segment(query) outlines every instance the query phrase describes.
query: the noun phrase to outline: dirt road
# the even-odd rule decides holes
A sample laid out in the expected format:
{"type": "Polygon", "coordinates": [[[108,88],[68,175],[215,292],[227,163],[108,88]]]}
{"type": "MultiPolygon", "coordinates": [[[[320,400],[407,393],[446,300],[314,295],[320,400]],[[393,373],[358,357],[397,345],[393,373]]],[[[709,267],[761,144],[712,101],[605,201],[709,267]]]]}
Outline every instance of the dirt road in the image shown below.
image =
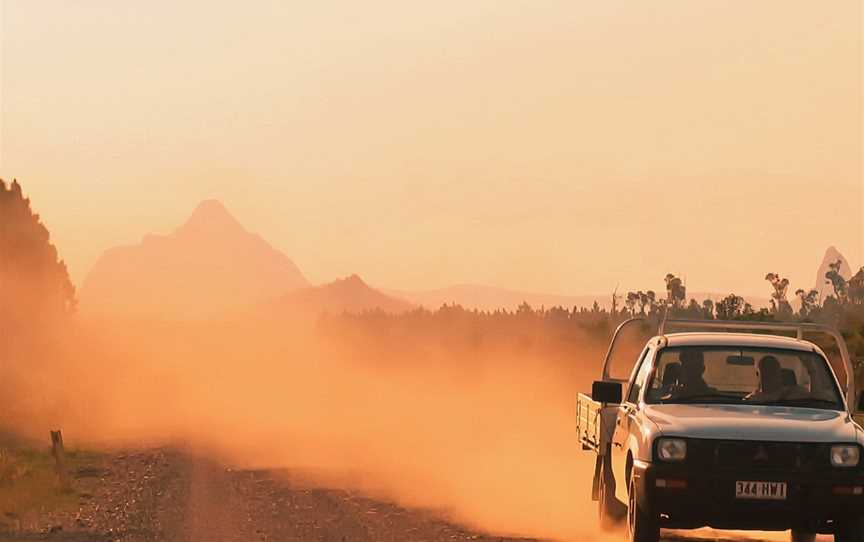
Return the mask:
{"type": "Polygon", "coordinates": [[[0,533],[2,541],[47,540],[59,542],[97,541],[138,542],[224,542],[255,541],[315,542],[496,541],[512,540],[475,533],[424,511],[409,510],[344,490],[314,488],[281,472],[231,470],[209,461],[166,449],[108,454],[76,475],[75,490],[79,498],[77,510],[45,511],[7,523],[0,533]]]}
{"type": "MultiPolygon", "coordinates": [[[[517,541],[471,531],[428,511],[411,510],[345,490],[315,488],[286,472],[232,470],[210,461],[168,449],[103,454],[75,474],[75,490],[79,506],[61,511],[42,510],[28,517],[12,518],[0,530],[0,541],[49,540],[59,542],[107,541],[126,542],[237,542],[244,541],[321,542],[406,542],[517,541]]],[[[623,535],[603,537],[603,542],[624,539],[623,535]]]]}

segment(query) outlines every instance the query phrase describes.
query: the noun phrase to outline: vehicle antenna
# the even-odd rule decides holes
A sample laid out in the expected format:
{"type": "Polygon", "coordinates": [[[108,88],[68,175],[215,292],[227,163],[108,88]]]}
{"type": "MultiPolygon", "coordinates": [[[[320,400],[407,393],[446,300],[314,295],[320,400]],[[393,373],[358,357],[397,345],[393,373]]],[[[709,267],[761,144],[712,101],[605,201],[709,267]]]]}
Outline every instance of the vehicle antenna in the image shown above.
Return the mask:
{"type": "Polygon", "coordinates": [[[668,313],[669,307],[668,309],[668,303],[663,305],[663,312],[660,324],[659,323],[658,334],[661,335],[665,335],[665,330],[668,313]]]}

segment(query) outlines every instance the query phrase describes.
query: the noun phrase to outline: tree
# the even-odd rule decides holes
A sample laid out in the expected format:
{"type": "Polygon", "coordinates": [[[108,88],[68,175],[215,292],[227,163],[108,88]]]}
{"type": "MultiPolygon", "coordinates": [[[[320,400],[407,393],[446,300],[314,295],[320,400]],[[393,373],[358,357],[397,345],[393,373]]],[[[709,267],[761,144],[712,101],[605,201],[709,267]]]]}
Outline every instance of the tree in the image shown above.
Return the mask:
{"type": "Polygon", "coordinates": [[[691,299],[687,307],[686,312],[686,317],[692,319],[698,319],[703,316],[702,307],[699,302],[695,299],[691,299]]]}
{"type": "Polygon", "coordinates": [[[714,319],[714,302],[710,299],[705,299],[702,303],[703,314],[703,318],[708,319],[714,319]]]}
{"type": "Polygon", "coordinates": [[[795,293],[800,299],[801,304],[798,315],[802,318],[807,318],[814,313],[815,310],[818,309],[818,302],[819,290],[813,289],[805,292],[803,289],[797,289],[795,293]]]}
{"type": "Polygon", "coordinates": [[[640,315],[645,315],[645,311],[646,307],[649,303],[649,299],[648,295],[641,290],[635,293],[638,297],[638,302],[640,315]]]}
{"type": "Polygon", "coordinates": [[[717,303],[715,308],[716,310],[717,318],[723,320],[730,320],[741,316],[745,302],[743,298],[732,293],[717,303]]]}
{"type": "Polygon", "coordinates": [[[781,278],[779,274],[773,273],[769,273],[764,277],[772,286],[774,291],[771,295],[771,312],[782,317],[787,317],[793,314],[792,308],[787,299],[787,292],[789,285],[789,280],[786,278],[781,278]]]}
{"type": "Polygon", "coordinates": [[[645,292],[647,301],[647,305],[649,314],[654,314],[658,311],[658,306],[656,294],[653,290],[649,290],[645,292]]]}
{"type": "Polygon", "coordinates": [[[829,264],[829,271],[825,274],[826,284],[831,284],[833,288],[836,300],[841,304],[845,303],[847,299],[847,292],[848,286],[846,281],[843,277],[840,272],[843,260],[839,259],[829,264]]]}
{"type": "Polygon", "coordinates": [[[628,310],[631,315],[636,315],[636,306],[639,301],[639,296],[637,292],[628,292],[625,300],[625,304],[628,310]]]}
{"type": "Polygon", "coordinates": [[[534,315],[534,311],[531,306],[527,301],[523,301],[518,307],[516,313],[518,315],[527,317],[534,315]]]}
{"type": "Polygon", "coordinates": [[[848,281],[848,297],[851,303],[858,305],[864,304],[864,267],[861,267],[857,273],[848,281]]]}
{"type": "Polygon", "coordinates": [[[617,294],[618,288],[617,284],[616,287],[612,294],[611,315],[613,319],[617,317],[618,313],[618,303],[622,296],[617,294]]]}
{"type": "Polygon", "coordinates": [[[677,309],[681,308],[686,300],[686,288],[684,285],[682,280],[670,273],[666,275],[665,279],[667,291],[667,303],[673,308],[677,309]]]}
{"type": "Polygon", "coordinates": [[[70,314],[76,307],[75,290],[69,277],[65,263],[58,258],[58,252],[50,240],[50,233],[31,208],[29,199],[24,198],[20,184],[15,179],[10,186],[0,179],[0,305],[3,309],[0,318],[5,324],[32,325],[42,320],[70,314]]]}

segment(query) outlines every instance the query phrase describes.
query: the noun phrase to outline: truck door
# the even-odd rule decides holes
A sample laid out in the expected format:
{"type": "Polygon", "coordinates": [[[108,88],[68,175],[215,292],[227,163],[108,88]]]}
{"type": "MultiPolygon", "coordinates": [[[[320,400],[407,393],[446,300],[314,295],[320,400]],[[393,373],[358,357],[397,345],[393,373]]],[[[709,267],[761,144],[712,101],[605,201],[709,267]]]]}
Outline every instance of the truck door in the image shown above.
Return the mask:
{"type": "Polygon", "coordinates": [[[627,486],[629,482],[626,470],[626,458],[631,434],[639,432],[637,417],[641,394],[651,370],[652,361],[651,348],[647,346],[640,356],[633,371],[627,393],[619,407],[616,419],[616,424],[612,440],[612,465],[616,483],[616,496],[623,502],[627,502],[627,486]]]}

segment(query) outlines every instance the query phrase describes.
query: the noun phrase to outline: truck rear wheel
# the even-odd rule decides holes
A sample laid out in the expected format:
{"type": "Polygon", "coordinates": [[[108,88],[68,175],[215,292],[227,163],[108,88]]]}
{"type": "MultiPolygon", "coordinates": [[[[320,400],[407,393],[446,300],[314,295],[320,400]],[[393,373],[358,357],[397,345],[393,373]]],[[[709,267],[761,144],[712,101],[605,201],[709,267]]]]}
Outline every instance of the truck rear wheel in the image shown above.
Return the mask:
{"type": "Polygon", "coordinates": [[[660,536],[659,522],[657,517],[647,513],[639,507],[636,491],[635,483],[631,475],[629,487],[629,499],[627,516],[628,538],[630,542],[659,542],[660,536]]]}
{"type": "Polygon", "coordinates": [[[598,519],[602,530],[610,530],[620,524],[624,518],[625,514],[624,507],[615,497],[615,483],[609,462],[609,456],[608,454],[602,458],[599,480],[598,503],[598,519]]]}
{"type": "Polygon", "coordinates": [[[864,518],[856,518],[854,519],[838,521],[835,527],[835,533],[834,538],[835,542],[864,542],[864,518]]]}

